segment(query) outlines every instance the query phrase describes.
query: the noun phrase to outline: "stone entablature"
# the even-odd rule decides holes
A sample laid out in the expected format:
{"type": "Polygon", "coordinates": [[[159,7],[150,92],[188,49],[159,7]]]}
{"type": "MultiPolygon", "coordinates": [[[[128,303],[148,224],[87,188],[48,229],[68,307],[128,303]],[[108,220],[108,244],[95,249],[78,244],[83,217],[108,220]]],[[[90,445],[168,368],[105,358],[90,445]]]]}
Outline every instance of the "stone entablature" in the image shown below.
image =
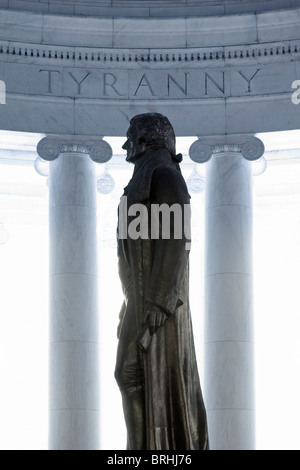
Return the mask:
{"type": "Polygon", "coordinates": [[[78,67],[72,65],[63,67],[58,61],[50,65],[39,64],[38,60],[33,65],[17,62],[6,63],[3,79],[6,84],[7,105],[14,94],[49,98],[94,99],[108,99],[116,101],[161,100],[168,101],[176,99],[192,100],[199,99],[204,100],[221,98],[262,96],[283,93],[292,93],[292,84],[298,77],[295,59],[299,60],[300,53],[289,52],[286,61],[278,61],[275,57],[273,62],[256,60],[252,62],[239,60],[232,61],[230,65],[225,62],[215,64],[211,61],[202,61],[201,66],[187,60],[177,68],[174,63],[164,63],[164,67],[160,67],[161,63],[157,64],[153,62],[150,67],[140,68],[135,67],[136,63],[129,67],[120,67],[117,61],[108,63],[106,67],[92,67],[85,62],[78,67]],[[273,75],[277,79],[269,80],[273,75]]]}
{"type": "Polygon", "coordinates": [[[124,133],[131,116],[151,109],[167,114],[173,122],[177,135],[212,135],[251,133],[300,128],[300,112],[291,99],[294,90],[291,85],[300,79],[300,8],[292,10],[222,17],[157,19],[64,17],[60,16],[16,11],[0,10],[0,79],[6,88],[5,104],[0,106],[0,125],[2,129],[58,134],[119,135],[124,133]]]}

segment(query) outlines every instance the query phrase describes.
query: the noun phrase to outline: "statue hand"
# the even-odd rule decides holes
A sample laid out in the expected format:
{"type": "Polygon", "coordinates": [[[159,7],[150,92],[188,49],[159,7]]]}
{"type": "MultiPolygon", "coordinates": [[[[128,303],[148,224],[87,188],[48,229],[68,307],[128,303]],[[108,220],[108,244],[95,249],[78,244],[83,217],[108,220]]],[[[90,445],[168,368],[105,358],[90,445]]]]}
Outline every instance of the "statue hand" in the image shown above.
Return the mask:
{"type": "Polygon", "coordinates": [[[158,329],[163,326],[168,316],[161,310],[157,307],[149,305],[145,312],[145,321],[137,340],[137,343],[143,352],[147,351],[150,345],[151,341],[151,336],[155,334],[158,329]]]}
{"type": "Polygon", "coordinates": [[[163,326],[167,318],[167,315],[161,310],[160,310],[156,307],[154,307],[148,314],[146,318],[146,322],[148,323],[149,327],[150,335],[151,335],[155,334],[158,329],[163,326]]]}

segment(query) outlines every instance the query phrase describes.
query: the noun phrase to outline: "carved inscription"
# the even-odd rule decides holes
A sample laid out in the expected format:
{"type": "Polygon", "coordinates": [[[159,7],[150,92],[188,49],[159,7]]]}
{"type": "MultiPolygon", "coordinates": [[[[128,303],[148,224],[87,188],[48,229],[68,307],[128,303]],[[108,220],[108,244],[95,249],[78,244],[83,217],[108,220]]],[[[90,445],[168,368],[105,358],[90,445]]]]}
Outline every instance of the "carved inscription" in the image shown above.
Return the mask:
{"type": "MultiPolygon", "coordinates": [[[[209,70],[167,71],[163,70],[135,71],[114,71],[62,70],[52,70],[40,69],[39,73],[43,73],[44,87],[45,93],[52,94],[54,81],[58,82],[63,79],[64,85],[64,91],[68,90],[68,95],[100,98],[123,99],[158,99],[214,97],[223,97],[235,94],[231,84],[231,70],[209,70]]],[[[252,84],[260,69],[248,71],[235,70],[236,80],[240,80],[240,88],[244,90],[245,94],[252,92],[252,84]]]]}
{"type": "Polygon", "coordinates": [[[151,69],[143,70],[88,69],[81,67],[73,68],[27,65],[11,63],[6,66],[4,79],[8,93],[20,93],[75,98],[123,100],[163,100],[223,98],[262,94],[269,94],[281,92],[288,92],[290,88],[290,64],[286,64],[284,70],[276,65],[229,67],[194,68],[182,70],[151,69]],[[270,82],[270,75],[276,76],[278,80],[270,82]]]}

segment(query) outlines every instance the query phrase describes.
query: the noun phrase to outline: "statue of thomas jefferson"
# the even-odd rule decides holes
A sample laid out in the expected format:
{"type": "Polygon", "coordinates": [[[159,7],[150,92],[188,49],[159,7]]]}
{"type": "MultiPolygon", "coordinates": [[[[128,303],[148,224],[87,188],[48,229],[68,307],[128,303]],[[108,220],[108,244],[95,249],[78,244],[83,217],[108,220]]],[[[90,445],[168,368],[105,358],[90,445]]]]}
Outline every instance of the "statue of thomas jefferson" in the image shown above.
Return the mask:
{"type": "Polygon", "coordinates": [[[119,273],[125,298],[120,314],[118,333],[119,342],[118,346],[115,376],[122,395],[124,415],[127,429],[127,450],[209,450],[206,416],[198,374],[189,305],[189,285],[188,276],[189,238],[186,234],[185,209],[190,207],[190,198],[179,166],[182,156],[175,153],[175,133],[168,119],[159,113],[148,113],[135,116],[131,121],[123,148],[127,150],[127,161],[134,164],[133,175],[121,199],[124,208],[119,207],[118,244],[119,273]],[[168,237],[164,234],[162,217],[151,217],[151,207],[161,207],[162,203],[182,209],[182,217],[179,223],[170,212],[168,237]],[[146,209],[147,216],[141,219],[140,236],[130,236],[130,230],[124,237],[124,222],[127,228],[134,219],[132,208],[142,206],[146,209]],[[178,237],[178,230],[181,228],[182,236],[178,237]]]}

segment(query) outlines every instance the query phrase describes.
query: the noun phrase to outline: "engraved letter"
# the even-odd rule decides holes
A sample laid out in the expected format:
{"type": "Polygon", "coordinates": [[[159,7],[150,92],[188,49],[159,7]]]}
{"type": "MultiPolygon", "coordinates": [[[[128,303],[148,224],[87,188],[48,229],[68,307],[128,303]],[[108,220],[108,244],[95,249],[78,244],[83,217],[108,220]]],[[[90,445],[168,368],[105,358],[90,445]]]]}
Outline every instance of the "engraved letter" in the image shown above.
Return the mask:
{"type": "Polygon", "coordinates": [[[243,71],[239,71],[239,73],[244,80],[248,83],[248,88],[247,92],[251,92],[251,82],[256,75],[261,69],[257,69],[255,73],[254,73],[250,79],[247,79],[243,73],[241,72],[243,71]]]}
{"type": "Polygon", "coordinates": [[[223,94],[225,93],[225,73],[226,72],[222,71],[222,85],[219,85],[213,77],[206,72],[205,73],[205,93],[203,94],[207,95],[208,93],[208,79],[212,82],[219,91],[223,94]]]}
{"type": "Polygon", "coordinates": [[[78,81],[77,80],[72,73],[73,72],[68,72],[69,74],[75,82],[76,83],[78,88],[77,90],[77,94],[81,94],[81,85],[85,79],[89,76],[91,72],[88,72],[80,82],[78,81]]]}
{"type": "Polygon", "coordinates": [[[48,93],[53,93],[52,90],[52,73],[59,73],[60,75],[60,71],[56,70],[40,69],[39,72],[48,72],[48,93]]]}
{"type": "Polygon", "coordinates": [[[117,81],[117,77],[112,73],[104,73],[103,78],[104,76],[103,87],[103,92],[104,96],[109,96],[109,94],[107,92],[107,87],[111,87],[118,96],[125,96],[125,94],[123,94],[119,93],[115,86],[115,85],[117,81]],[[108,77],[111,77],[109,80],[108,77]]]}
{"type": "Polygon", "coordinates": [[[148,87],[153,97],[155,94],[152,89],[150,84],[145,73],[144,73],[135,92],[134,95],[135,96],[136,96],[138,92],[140,87],[148,87]]]}
{"type": "Polygon", "coordinates": [[[169,73],[168,76],[168,96],[170,96],[170,81],[172,81],[182,92],[183,93],[187,96],[187,90],[188,92],[187,83],[187,77],[189,73],[187,72],[184,73],[185,77],[184,87],[183,87],[180,85],[178,83],[169,73]]]}

